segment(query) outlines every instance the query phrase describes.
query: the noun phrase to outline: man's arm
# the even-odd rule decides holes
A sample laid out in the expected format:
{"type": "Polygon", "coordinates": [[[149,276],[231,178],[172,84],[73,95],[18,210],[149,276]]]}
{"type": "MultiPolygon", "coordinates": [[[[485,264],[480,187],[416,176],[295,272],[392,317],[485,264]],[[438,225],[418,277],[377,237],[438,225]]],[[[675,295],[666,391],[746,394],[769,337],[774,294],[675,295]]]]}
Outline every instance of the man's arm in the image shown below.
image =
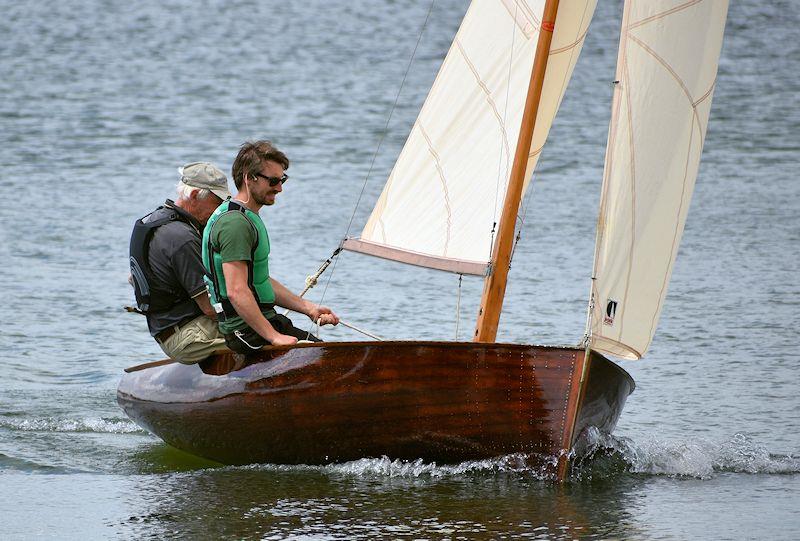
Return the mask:
{"type": "Polygon", "coordinates": [[[180,284],[187,293],[196,303],[204,315],[212,319],[217,320],[216,312],[211,305],[204,279],[204,271],[201,254],[200,240],[193,235],[185,242],[175,250],[171,257],[170,262],[172,269],[180,284]]]}
{"type": "Polygon", "coordinates": [[[263,315],[248,285],[248,266],[246,261],[222,262],[222,266],[228,298],[239,316],[254,330],[273,345],[291,345],[297,343],[297,338],[278,333],[263,315]]]}
{"type": "Polygon", "coordinates": [[[304,299],[293,293],[274,278],[269,278],[275,295],[275,304],[293,311],[307,315],[312,321],[317,322],[319,319],[321,325],[331,324],[336,326],[339,322],[339,318],[331,309],[325,306],[315,304],[309,301],[304,299]]]}
{"type": "Polygon", "coordinates": [[[217,315],[210,302],[207,291],[201,291],[200,293],[196,294],[193,298],[199,307],[205,315],[213,320],[217,321],[217,315]]]}

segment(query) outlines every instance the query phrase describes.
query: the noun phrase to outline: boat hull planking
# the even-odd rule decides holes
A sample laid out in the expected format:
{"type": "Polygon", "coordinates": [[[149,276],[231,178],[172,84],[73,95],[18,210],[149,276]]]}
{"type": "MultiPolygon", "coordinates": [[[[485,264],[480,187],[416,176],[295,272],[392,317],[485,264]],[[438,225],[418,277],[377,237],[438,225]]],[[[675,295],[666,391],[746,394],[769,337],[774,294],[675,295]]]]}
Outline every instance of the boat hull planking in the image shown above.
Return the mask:
{"type": "Polygon", "coordinates": [[[268,349],[249,359],[245,367],[225,374],[234,361],[233,354],[220,355],[206,366],[171,364],[125,374],[118,389],[118,402],[133,420],[178,449],[227,464],[269,463],[318,464],[374,457],[454,463],[517,453],[538,457],[554,457],[589,423],[610,433],[634,384],[629,374],[597,353],[592,354],[584,394],[577,393],[584,352],[582,348],[438,342],[354,342],[303,345],[288,349],[268,349]]]}

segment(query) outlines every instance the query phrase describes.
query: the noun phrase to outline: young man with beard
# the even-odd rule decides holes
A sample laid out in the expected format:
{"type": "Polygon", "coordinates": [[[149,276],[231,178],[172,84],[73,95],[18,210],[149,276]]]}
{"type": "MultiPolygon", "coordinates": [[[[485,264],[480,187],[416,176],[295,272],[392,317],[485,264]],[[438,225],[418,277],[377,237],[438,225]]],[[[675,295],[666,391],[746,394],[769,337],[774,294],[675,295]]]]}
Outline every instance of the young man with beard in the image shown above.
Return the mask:
{"type": "Polygon", "coordinates": [[[273,206],[288,177],[284,172],[289,166],[288,158],[268,141],[246,142],[241,148],[233,164],[232,173],[238,194],[232,199],[224,202],[212,215],[204,232],[202,252],[210,298],[218,314],[219,327],[229,347],[238,353],[250,353],[266,345],[291,345],[300,340],[320,341],[317,337],[294,326],[289,318],[276,313],[275,307],[280,306],[307,315],[312,321],[336,325],[340,320],[328,307],[317,305],[294,294],[270,275],[268,261],[270,246],[267,230],[258,213],[262,206],[273,206]]]}

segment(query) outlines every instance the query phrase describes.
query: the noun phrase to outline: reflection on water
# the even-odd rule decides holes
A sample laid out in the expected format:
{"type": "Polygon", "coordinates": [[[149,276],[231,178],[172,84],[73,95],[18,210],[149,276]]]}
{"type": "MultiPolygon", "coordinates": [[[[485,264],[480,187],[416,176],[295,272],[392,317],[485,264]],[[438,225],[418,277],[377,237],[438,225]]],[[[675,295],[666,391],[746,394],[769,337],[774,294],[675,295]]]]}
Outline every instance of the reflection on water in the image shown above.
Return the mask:
{"type": "MultiPolygon", "coordinates": [[[[368,459],[324,466],[257,465],[232,468],[208,463],[159,443],[144,449],[131,457],[139,470],[126,490],[131,514],[115,525],[142,537],[157,538],[179,532],[182,538],[219,537],[280,539],[293,536],[335,539],[445,538],[450,539],[626,539],[657,538],[676,527],[669,518],[642,526],[642,517],[656,511],[651,490],[670,478],[681,478],[690,483],[714,483],[714,491],[735,492],[737,482],[729,472],[798,474],[800,458],[763,455],[763,449],[739,434],[725,442],[675,443],[651,441],[642,446],[621,438],[606,437],[590,430],[580,445],[576,465],[568,482],[558,485],[543,477],[540,470],[528,468],[520,455],[446,466],[427,463],[368,459]]],[[[732,501],[727,504],[748,514],[747,502],[732,501]]],[[[666,518],[677,512],[668,499],[662,512],[666,518]]],[[[779,523],[762,533],[780,537],[779,523]]],[[[695,514],[696,509],[686,513],[686,521],[703,520],[695,514]]],[[[735,527],[719,538],[735,534],[735,527]]]]}
{"type": "Polygon", "coordinates": [[[309,536],[333,539],[447,538],[452,539],[560,539],[617,537],[622,538],[641,538],[628,510],[636,507],[631,490],[637,483],[634,479],[558,485],[539,480],[522,472],[500,473],[477,472],[459,476],[387,476],[375,474],[350,474],[328,469],[293,470],[268,468],[225,468],[185,474],[137,477],[138,481],[132,489],[136,494],[137,513],[127,519],[124,525],[137,536],[158,537],[176,531],[186,538],[219,537],[281,539],[290,536],[309,536]]]}

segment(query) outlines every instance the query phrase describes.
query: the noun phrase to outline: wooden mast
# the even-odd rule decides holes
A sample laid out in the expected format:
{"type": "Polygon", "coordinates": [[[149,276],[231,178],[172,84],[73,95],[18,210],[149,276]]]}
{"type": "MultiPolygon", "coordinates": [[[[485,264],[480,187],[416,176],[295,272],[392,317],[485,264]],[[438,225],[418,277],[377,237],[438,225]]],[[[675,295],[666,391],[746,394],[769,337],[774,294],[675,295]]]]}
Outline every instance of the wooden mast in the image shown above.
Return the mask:
{"type": "Polygon", "coordinates": [[[547,0],[545,6],[521,126],[508,187],[505,198],[496,240],[492,254],[490,274],[486,277],[473,342],[495,342],[506,287],[516,221],[522,194],[532,138],[535,126],[558,8],[559,0],[547,0]]]}

